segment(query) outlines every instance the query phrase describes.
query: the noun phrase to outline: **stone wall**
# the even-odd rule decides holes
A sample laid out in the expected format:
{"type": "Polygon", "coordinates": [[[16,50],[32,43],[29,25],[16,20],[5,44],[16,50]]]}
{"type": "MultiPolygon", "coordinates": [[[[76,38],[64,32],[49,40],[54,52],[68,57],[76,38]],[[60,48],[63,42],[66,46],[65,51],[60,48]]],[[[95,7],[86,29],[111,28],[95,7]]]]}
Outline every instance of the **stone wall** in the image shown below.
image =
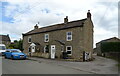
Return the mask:
{"type": "MultiPolygon", "coordinates": [[[[42,51],[44,50],[44,46],[47,45],[55,45],[56,49],[56,54],[57,58],[60,58],[62,53],[62,49],[61,51],[62,48],[60,43],[55,41],[57,40],[61,40],[65,42],[64,49],[65,52],[66,50],[66,46],[72,46],[72,53],[71,58],[78,58],[78,59],[82,57],[83,50],[84,51],[91,52],[91,56],[92,56],[93,46],[93,27],[92,22],[89,21],[91,20],[87,20],[84,25],[83,27],[76,27],[62,30],[58,30],[44,33],[37,34],[26,36],[23,37],[23,44],[24,52],[27,53],[28,53],[28,49],[31,43],[28,43],[28,37],[31,36],[33,44],[35,42],[39,43],[41,47],[40,48],[41,52],[42,51]],[[72,32],[72,41],[67,41],[66,38],[66,33],[68,32],[72,32]],[[44,42],[44,36],[45,34],[49,34],[49,42],[44,42]]],[[[49,52],[50,54],[51,47],[49,47],[49,52]]]]}
{"type": "Polygon", "coordinates": [[[85,21],[85,24],[83,28],[84,30],[83,39],[83,43],[84,41],[83,46],[85,48],[83,48],[86,53],[87,51],[90,55],[90,58],[92,58],[93,50],[93,31],[94,33],[93,28],[93,24],[89,18],[87,18],[89,19],[85,21]]]}

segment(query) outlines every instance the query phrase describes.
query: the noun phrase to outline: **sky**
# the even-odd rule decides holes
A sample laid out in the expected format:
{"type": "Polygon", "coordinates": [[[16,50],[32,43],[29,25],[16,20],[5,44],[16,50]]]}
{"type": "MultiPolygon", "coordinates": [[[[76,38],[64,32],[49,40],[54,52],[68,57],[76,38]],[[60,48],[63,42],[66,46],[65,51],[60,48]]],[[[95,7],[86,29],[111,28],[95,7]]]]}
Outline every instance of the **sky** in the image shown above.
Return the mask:
{"type": "Polygon", "coordinates": [[[87,12],[89,9],[92,15],[92,19],[94,26],[94,46],[95,48],[95,43],[99,42],[99,41],[113,37],[118,37],[118,0],[89,0],[91,1],[85,0],[0,0],[0,34],[4,34],[5,35],[9,34],[10,37],[12,41],[16,40],[20,40],[18,39],[22,38],[22,34],[34,29],[35,24],[39,22],[39,27],[43,27],[48,26],[54,24],[62,23],[65,21],[63,21],[66,16],[68,16],[68,20],[71,21],[83,19],[87,17],[87,12]]]}

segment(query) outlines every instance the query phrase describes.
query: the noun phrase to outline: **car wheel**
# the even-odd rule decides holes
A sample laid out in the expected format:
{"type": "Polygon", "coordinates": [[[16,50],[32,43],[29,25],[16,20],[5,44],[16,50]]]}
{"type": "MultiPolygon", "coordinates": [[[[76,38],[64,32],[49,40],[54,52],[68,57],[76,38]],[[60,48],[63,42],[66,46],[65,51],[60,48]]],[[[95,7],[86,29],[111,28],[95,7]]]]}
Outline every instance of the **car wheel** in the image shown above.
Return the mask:
{"type": "Polygon", "coordinates": [[[14,57],[12,56],[11,55],[11,59],[14,60],[14,57]]]}

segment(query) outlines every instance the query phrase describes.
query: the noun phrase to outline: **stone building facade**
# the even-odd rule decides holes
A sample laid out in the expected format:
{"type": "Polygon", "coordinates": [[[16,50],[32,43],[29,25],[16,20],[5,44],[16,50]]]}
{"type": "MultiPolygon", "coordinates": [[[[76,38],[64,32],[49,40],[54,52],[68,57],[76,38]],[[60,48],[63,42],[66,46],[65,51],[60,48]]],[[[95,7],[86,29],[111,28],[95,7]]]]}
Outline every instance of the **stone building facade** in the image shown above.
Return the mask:
{"type": "Polygon", "coordinates": [[[116,37],[111,37],[113,38],[106,39],[101,41],[97,43],[96,42],[96,47],[94,51],[98,54],[96,55],[102,55],[101,48],[101,43],[106,42],[120,42],[120,39],[116,37]]]}
{"type": "Polygon", "coordinates": [[[23,35],[23,44],[24,52],[28,54],[30,52],[32,52],[32,55],[36,53],[38,54],[36,55],[40,55],[49,56],[46,58],[61,58],[63,54],[63,52],[66,52],[68,57],[70,58],[79,59],[83,58],[83,51],[88,52],[91,59],[92,55],[93,49],[93,25],[91,17],[91,14],[89,10],[87,13],[87,18],[79,20],[69,22],[68,19],[68,17],[64,18],[64,23],[52,25],[50,26],[40,28],[39,29],[37,23],[34,27],[34,29],[24,34],[23,35]]]}
{"type": "Polygon", "coordinates": [[[11,42],[9,35],[0,35],[0,44],[5,44],[6,46],[7,48],[11,42]]]}

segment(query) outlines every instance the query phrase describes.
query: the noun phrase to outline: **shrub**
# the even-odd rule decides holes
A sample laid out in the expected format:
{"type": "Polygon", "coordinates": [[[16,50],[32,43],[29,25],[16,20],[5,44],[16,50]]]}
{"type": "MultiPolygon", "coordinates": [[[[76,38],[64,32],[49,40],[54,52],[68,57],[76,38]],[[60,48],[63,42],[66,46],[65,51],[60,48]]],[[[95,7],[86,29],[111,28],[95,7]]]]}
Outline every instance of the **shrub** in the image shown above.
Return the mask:
{"type": "Polygon", "coordinates": [[[120,42],[102,42],[101,45],[101,50],[103,53],[106,52],[120,52],[120,42]]]}

